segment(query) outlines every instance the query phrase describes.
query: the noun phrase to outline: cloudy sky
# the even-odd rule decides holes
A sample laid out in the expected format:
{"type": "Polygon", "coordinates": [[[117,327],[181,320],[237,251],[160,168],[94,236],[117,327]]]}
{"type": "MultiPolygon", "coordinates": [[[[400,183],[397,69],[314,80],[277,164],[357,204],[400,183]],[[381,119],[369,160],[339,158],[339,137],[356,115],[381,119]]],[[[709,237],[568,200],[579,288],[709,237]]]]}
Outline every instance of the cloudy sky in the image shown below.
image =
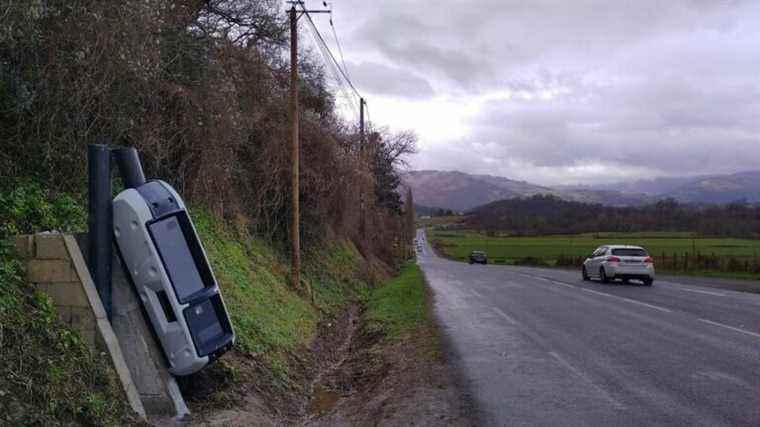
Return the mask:
{"type": "MultiPolygon", "coordinates": [[[[760,0],[485,0],[475,1],[333,0],[334,20],[353,82],[368,100],[372,120],[379,125],[415,130],[420,138],[420,153],[410,160],[415,169],[457,170],[505,176],[545,184],[585,184],[659,176],[690,175],[760,169],[760,0]]],[[[316,23],[334,45],[326,18],[319,17],[316,23]]],[[[321,5],[321,1],[306,1],[311,8],[321,5]]]]}

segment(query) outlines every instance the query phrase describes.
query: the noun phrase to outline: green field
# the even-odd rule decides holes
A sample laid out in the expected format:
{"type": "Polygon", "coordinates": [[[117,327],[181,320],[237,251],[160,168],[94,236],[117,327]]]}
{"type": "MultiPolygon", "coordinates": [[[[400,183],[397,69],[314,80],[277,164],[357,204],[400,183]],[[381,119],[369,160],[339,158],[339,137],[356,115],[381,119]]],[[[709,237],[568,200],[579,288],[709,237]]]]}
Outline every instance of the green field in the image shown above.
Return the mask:
{"type": "Polygon", "coordinates": [[[465,217],[461,216],[453,215],[455,216],[440,216],[424,218],[418,218],[416,221],[418,227],[433,227],[443,225],[448,225],[455,224],[459,223],[463,221],[465,217]]]}
{"type": "MultiPolygon", "coordinates": [[[[489,236],[471,231],[429,230],[430,237],[437,250],[447,257],[466,261],[471,250],[483,250],[487,252],[490,261],[494,263],[512,264],[529,257],[553,266],[560,257],[585,257],[599,246],[607,244],[626,244],[642,246],[655,258],[656,264],[664,255],[669,263],[675,258],[677,264],[686,258],[693,261],[698,253],[701,258],[712,257],[718,259],[720,265],[714,268],[716,275],[745,278],[760,278],[753,267],[758,266],[760,253],[760,240],[728,238],[705,238],[696,236],[690,233],[599,233],[575,235],[527,237],[489,236]]],[[[683,270],[693,273],[705,272],[710,273],[707,268],[690,265],[683,270]]],[[[663,269],[677,271],[682,267],[663,269]]]]}

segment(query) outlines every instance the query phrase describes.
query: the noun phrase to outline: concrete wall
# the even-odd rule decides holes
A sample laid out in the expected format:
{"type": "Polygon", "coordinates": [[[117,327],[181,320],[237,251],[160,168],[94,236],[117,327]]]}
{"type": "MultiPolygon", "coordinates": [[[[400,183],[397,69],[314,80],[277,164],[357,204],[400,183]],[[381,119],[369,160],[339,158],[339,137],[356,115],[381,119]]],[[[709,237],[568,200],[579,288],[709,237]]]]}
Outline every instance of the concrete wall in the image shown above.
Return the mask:
{"type": "Polygon", "coordinates": [[[73,237],[60,234],[37,234],[39,235],[17,237],[15,242],[17,251],[23,256],[26,262],[27,281],[49,295],[53,301],[59,320],[77,331],[94,350],[109,355],[109,360],[123,388],[125,396],[133,410],[142,417],[146,417],[145,410],[118,342],[93,283],[87,267],[78,245],[73,237]]]}
{"type": "Polygon", "coordinates": [[[93,349],[110,355],[111,363],[118,376],[130,405],[139,415],[157,424],[166,424],[172,420],[177,421],[189,419],[189,412],[175,379],[169,373],[162,353],[143,314],[140,302],[116,255],[113,260],[112,295],[113,315],[109,321],[91,277],[83,248],[87,248],[87,234],[74,236],[52,233],[17,237],[15,241],[17,251],[26,261],[27,281],[49,295],[53,301],[59,320],[78,332],[93,349]]]}
{"type": "MultiPolygon", "coordinates": [[[[111,325],[119,340],[119,344],[148,416],[158,424],[164,424],[167,416],[180,420],[189,416],[189,412],[175,379],[168,371],[165,358],[153,333],[152,328],[143,312],[140,300],[123,267],[115,250],[112,262],[112,310],[111,325]]],[[[79,234],[75,236],[80,248],[88,248],[88,239],[86,234],[79,234]]],[[[86,255],[88,251],[82,251],[86,255]]]]}

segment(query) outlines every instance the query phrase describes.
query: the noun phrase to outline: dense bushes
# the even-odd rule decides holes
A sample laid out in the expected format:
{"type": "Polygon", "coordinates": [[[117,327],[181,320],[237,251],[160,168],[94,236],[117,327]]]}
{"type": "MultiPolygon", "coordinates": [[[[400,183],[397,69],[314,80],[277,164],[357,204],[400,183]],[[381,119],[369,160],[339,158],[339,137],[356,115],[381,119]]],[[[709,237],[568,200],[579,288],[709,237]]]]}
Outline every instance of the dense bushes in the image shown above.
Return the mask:
{"type": "MultiPolygon", "coordinates": [[[[370,260],[394,261],[393,245],[404,228],[396,191],[397,171],[404,155],[414,151],[414,136],[407,133],[395,135],[370,127],[371,143],[366,162],[359,159],[359,139],[354,125],[344,123],[336,113],[333,96],[320,67],[308,55],[301,60],[301,207],[305,281],[313,280],[314,298],[311,302],[286,287],[287,267],[268,246],[282,247],[288,233],[290,213],[290,174],[288,96],[288,64],[283,62],[287,31],[279,0],[127,0],[114,3],[96,0],[34,0],[4,3],[0,8],[0,239],[13,234],[50,230],[85,229],[84,199],[86,176],[86,146],[105,136],[111,145],[134,145],[141,153],[146,175],[170,181],[193,205],[207,207],[212,213],[199,212],[198,224],[230,303],[242,350],[270,357],[271,368],[283,361],[275,356],[304,345],[312,335],[321,310],[331,311],[350,297],[360,276],[373,277],[374,271],[343,271],[364,266],[355,246],[370,260]],[[359,238],[359,191],[367,195],[367,234],[359,238]],[[237,227],[245,237],[252,232],[258,237],[241,242],[229,236],[237,227]],[[210,218],[225,218],[226,225],[215,224],[210,218]]],[[[121,424],[123,411],[114,395],[106,369],[75,334],[57,324],[48,300],[21,282],[20,264],[9,257],[6,244],[0,250],[0,372],[0,424],[121,424]]]]}
{"type": "MultiPolygon", "coordinates": [[[[288,96],[288,64],[283,61],[287,41],[286,20],[278,0],[244,2],[237,0],[127,0],[119,3],[93,0],[38,0],[8,3],[0,30],[0,180],[23,178],[38,182],[46,189],[78,195],[84,193],[86,145],[97,141],[99,136],[111,137],[113,145],[133,145],[141,151],[147,175],[166,179],[190,200],[208,206],[216,213],[235,219],[277,242],[288,236],[290,200],[290,176],[288,96]]],[[[368,243],[378,249],[390,246],[400,228],[395,171],[404,154],[414,150],[414,136],[371,130],[370,162],[359,162],[359,139],[354,125],[343,122],[336,113],[334,99],[322,70],[308,54],[299,63],[301,75],[302,144],[301,163],[302,237],[306,246],[322,243],[332,230],[358,240],[358,194],[363,187],[368,197],[368,243]]]]}
{"type": "Polygon", "coordinates": [[[16,234],[30,234],[38,231],[57,230],[61,231],[78,230],[83,230],[86,218],[84,210],[76,200],[64,194],[52,194],[42,189],[40,185],[32,182],[24,182],[14,186],[6,185],[4,189],[0,186],[0,240],[16,234]]]}

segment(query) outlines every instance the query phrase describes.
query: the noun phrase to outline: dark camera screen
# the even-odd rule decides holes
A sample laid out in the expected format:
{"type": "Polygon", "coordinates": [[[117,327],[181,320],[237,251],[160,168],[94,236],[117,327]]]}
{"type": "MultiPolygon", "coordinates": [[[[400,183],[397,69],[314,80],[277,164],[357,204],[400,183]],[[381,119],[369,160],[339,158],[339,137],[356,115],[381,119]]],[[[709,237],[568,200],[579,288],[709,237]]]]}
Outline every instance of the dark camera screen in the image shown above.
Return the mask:
{"type": "Polygon", "coordinates": [[[204,288],[204,283],[196,266],[182,229],[177,218],[173,216],[151,224],[150,227],[154,241],[159,251],[176,292],[179,300],[183,301],[193,294],[204,288]]]}
{"type": "Polygon", "coordinates": [[[216,345],[220,339],[224,337],[226,333],[225,327],[221,323],[214,300],[210,299],[196,305],[192,306],[186,309],[184,313],[190,330],[192,334],[199,356],[204,356],[216,350],[216,345]]]}

